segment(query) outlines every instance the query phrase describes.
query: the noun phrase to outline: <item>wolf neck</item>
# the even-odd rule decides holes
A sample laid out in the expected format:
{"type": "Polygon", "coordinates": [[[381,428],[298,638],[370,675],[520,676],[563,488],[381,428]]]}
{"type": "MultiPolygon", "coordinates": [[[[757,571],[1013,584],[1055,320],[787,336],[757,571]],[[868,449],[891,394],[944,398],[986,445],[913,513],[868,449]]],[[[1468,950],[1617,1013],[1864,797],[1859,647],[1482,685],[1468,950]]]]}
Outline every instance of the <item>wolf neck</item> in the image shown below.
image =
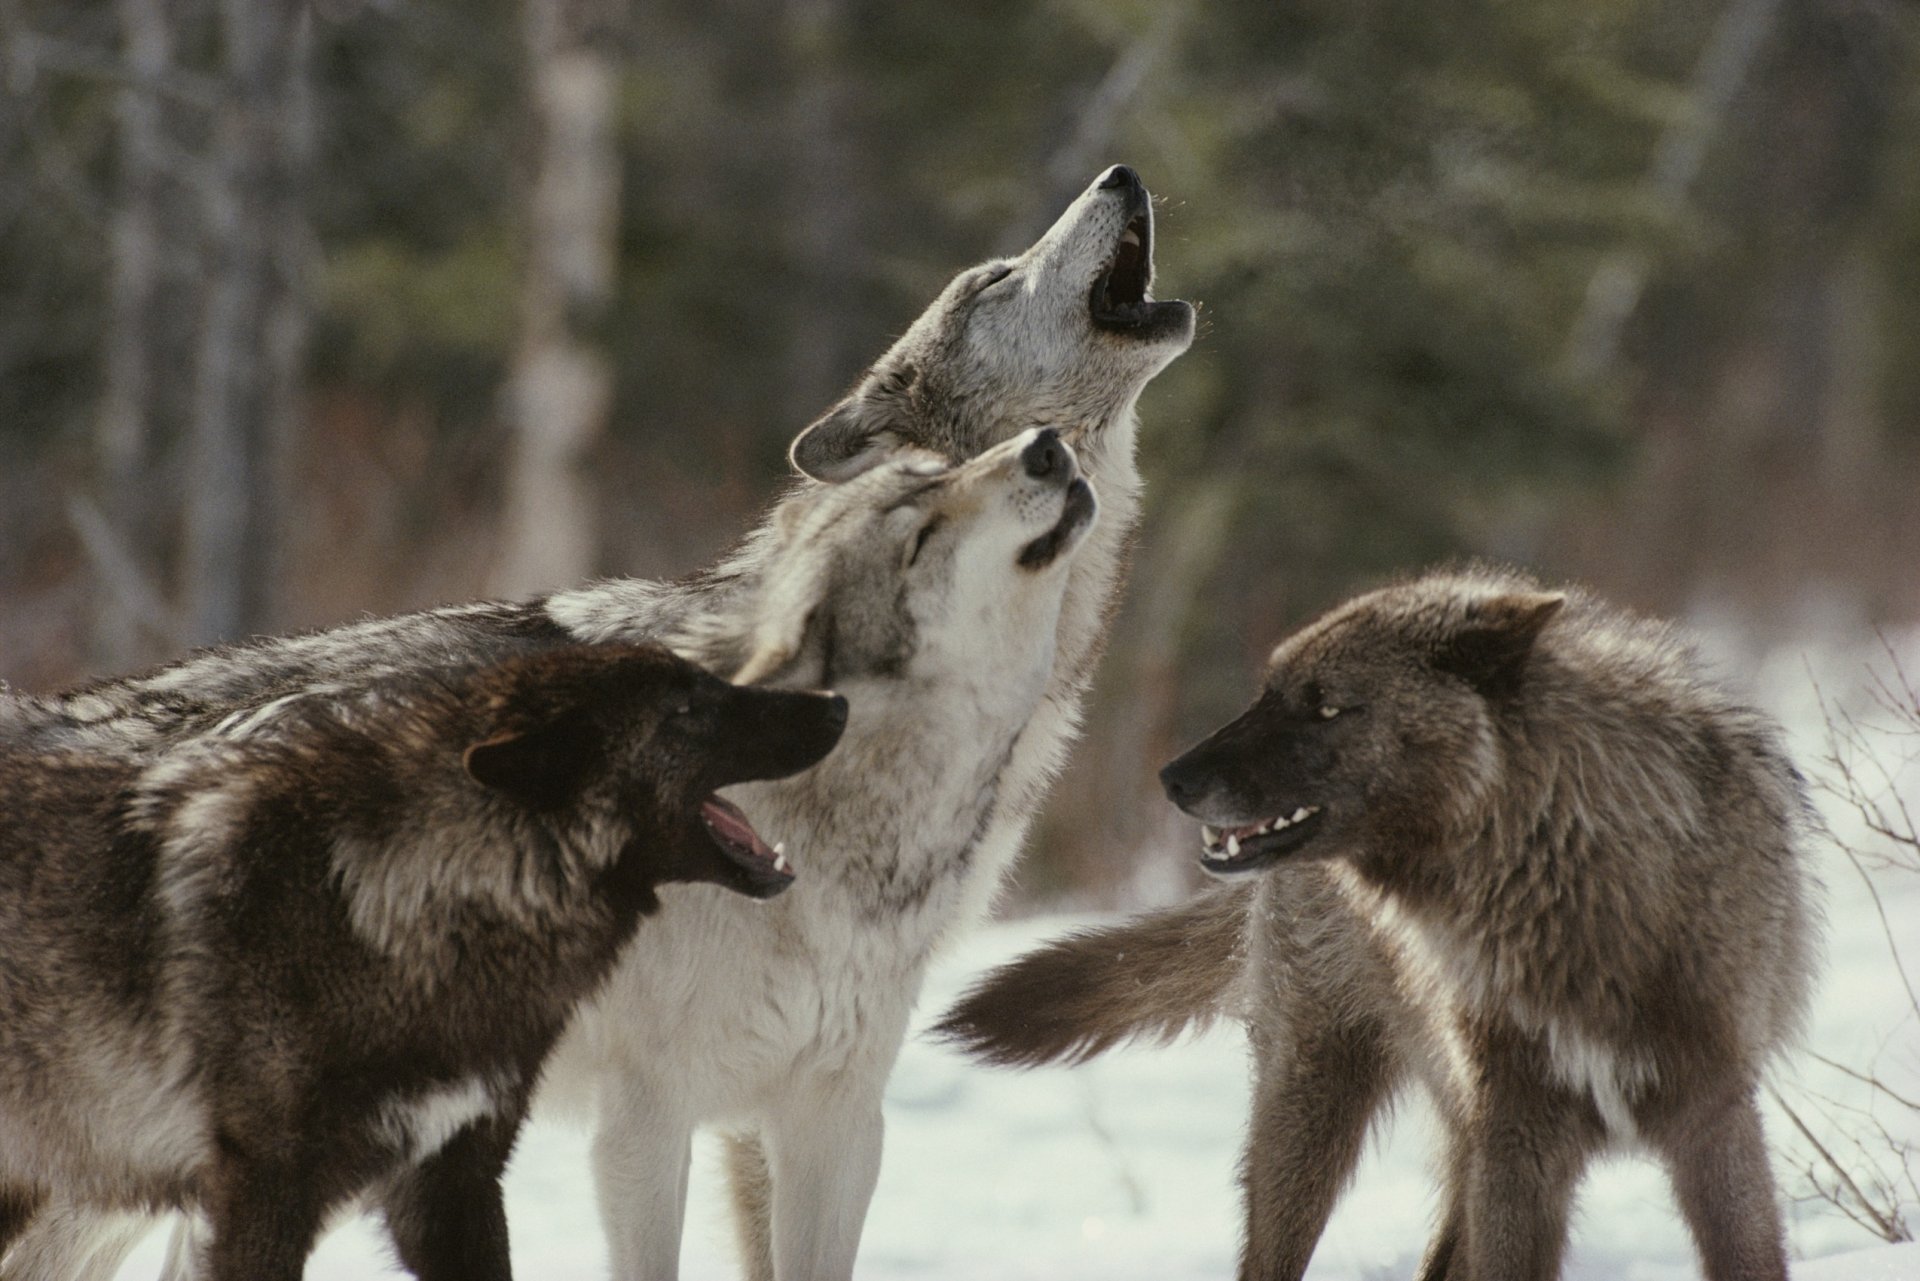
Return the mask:
{"type": "Polygon", "coordinates": [[[1077,717],[1078,706],[1104,648],[1107,631],[1123,588],[1130,546],[1140,515],[1142,481],[1136,461],[1137,417],[1135,402],[1129,401],[1101,430],[1086,433],[1076,444],[1084,472],[1095,487],[1100,506],[1099,520],[1071,566],[1056,639],[1054,673],[1047,697],[1077,717]]]}

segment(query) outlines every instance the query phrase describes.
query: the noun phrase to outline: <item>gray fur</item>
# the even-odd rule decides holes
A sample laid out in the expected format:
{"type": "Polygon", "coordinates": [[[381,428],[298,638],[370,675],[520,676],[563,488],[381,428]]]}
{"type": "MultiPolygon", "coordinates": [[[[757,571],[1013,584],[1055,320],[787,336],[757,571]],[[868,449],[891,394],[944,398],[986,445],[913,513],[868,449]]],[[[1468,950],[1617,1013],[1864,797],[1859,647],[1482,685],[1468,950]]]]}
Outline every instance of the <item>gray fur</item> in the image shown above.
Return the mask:
{"type": "Polygon", "coordinates": [[[1815,962],[1814,888],[1803,849],[1809,822],[1804,790],[1772,722],[1707,681],[1691,648],[1669,627],[1628,616],[1575,589],[1548,592],[1521,574],[1478,568],[1428,576],[1356,598],[1290,638],[1274,651],[1260,701],[1162,773],[1175,803],[1210,824],[1202,865],[1228,875],[1259,874],[1194,910],[1207,917],[1164,979],[1106,959],[1146,942],[1165,950],[1164,914],[1071,941],[1073,964],[1045,950],[987,978],[945,1020],[948,1033],[988,1059],[1034,1063],[1180,1025],[1153,996],[1086,1005],[1092,1024],[1065,1027],[1036,992],[1039,967],[1068,972],[1068,990],[1205,986],[1193,971],[1217,971],[1190,1018],[1230,1008],[1247,1020],[1256,1060],[1255,1102],[1243,1168],[1248,1210],[1243,1277],[1300,1277],[1373,1118],[1405,1079],[1420,1079],[1439,1101],[1451,1135],[1444,1214],[1423,1278],[1548,1278],[1557,1274],[1572,1191],[1593,1154],[1642,1145],[1666,1163],[1710,1281],[1786,1276],[1780,1224],[1755,1097],[1764,1068],[1800,1028],[1815,962]]]}
{"type": "MultiPolygon", "coordinates": [[[[786,683],[829,675],[844,689],[861,679],[886,696],[855,712],[854,739],[875,727],[865,766],[792,808],[796,847],[809,851],[795,904],[821,899],[822,911],[788,927],[786,951],[760,959],[801,1010],[752,1071],[800,1081],[836,1062],[845,1068],[847,1125],[871,1136],[847,1148],[782,1215],[744,1188],[745,1239],[775,1241],[782,1275],[831,1277],[848,1271],[878,1156],[878,1100],[929,952],[942,936],[985,913],[1069,744],[1119,585],[1139,501],[1135,404],[1144,385],[1192,341],[1193,311],[1186,303],[1144,301],[1152,269],[1150,200],[1135,176],[1119,167],[1101,176],[1024,255],[963,272],[847,396],[794,442],[801,479],[739,548],[710,570],[676,583],[608,581],[519,605],[488,601],[210,651],[138,678],[97,684],[19,713],[44,738],[148,744],[270,707],[278,697],[423,663],[533,651],[568,640],[656,639],[719,673],[786,683]],[[898,468],[974,458],[1037,427],[1056,427],[1100,492],[1101,519],[1068,555],[1058,611],[1007,601],[1000,619],[941,616],[859,549],[873,491],[842,486],[890,461],[898,468]],[[993,627],[1038,628],[1047,652],[1033,655],[993,627]],[[796,600],[821,612],[796,633],[796,600]]],[[[610,995],[575,1029],[552,1097],[599,1111],[598,1180],[621,1275],[668,1278],[676,1268],[687,1127],[716,1121],[761,1133],[775,1114],[842,1120],[817,1099],[671,1100],[692,1112],[656,1126],[664,1084],[611,1035],[628,1015],[610,995]]],[[[749,918],[716,899],[720,923],[643,964],[673,975],[691,1016],[713,981],[703,957],[755,958],[759,942],[733,943],[749,918]]],[[[738,1060],[764,1033],[722,1000],[704,1023],[714,1051],[738,1060]]],[[[872,484],[912,484],[891,471],[872,484]]],[[[804,1166],[797,1134],[789,1170],[804,1166]]]]}

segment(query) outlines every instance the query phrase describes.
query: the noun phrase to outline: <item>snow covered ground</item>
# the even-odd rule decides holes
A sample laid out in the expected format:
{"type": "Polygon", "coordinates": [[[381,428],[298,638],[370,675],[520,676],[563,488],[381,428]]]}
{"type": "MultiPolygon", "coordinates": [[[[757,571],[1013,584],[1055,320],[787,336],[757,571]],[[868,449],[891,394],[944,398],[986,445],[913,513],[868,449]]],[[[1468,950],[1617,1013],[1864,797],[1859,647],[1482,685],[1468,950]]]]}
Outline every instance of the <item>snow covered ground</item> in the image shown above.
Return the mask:
{"type": "MultiPolygon", "coordinates": [[[[1244,1041],[1230,1028],[1170,1048],[1122,1050],[1083,1068],[1010,1073],[981,1070],[917,1036],[906,1046],[887,1097],[887,1158],[864,1238],[859,1273],[873,1279],[1176,1281],[1232,1276],[1239,1218],[1234,1172],[1248,1089],[1244,1041]]],[[[1920,1035],[1861,879],[1840,856],[1828,852],[1822,864],[1828,887],[1828,964],[1814,1012],[1811,1043],[1832,1059],[1879,1067],[1909,1098],[1920,1094],[1920,1035]]],[[[1409,1103],[1380,1136],[1324,1237],[1309,1276],[1322,1281],[1369,1281],[1410,1275],[1434,1212],[1433,1127],[1423,1104],[1409,1103]]],[[[552,1281],[606,1276],[582,1132],[538,1122],[527,1131],[508,1178],[508,1205],[518,1275],[552,1281]]],[[[1689,1243],[1658,1169],[1641,1158],[1599,1165],[1585,1181],[1566,1276],[1572,1281],[1677,1281],[1697,1277],[1689,1243]]],[[[1920,1245],[1881,1247],[1823,1206],[1789,1207],[1798,1281],[1920,1281],[1920,1245]]],[[[1810,765],[1822,752],[1817,708],[1799,647],[1767,653],[1727,652],[1727,665],[1796,730],[1802,759],[1810,765]]],[[[715,1148],[697,1149],[683,1275],[694,1280],[736,1276],[715,1148]]],[[[930,1018],[972,975],[1075,922],[1056,917],[996,926],[971,939],[938,967],[921,1008],[930,1018]]],[[[355,1221],[326,1238],[307,1271],[313,1281],[358,1281],[396,1275],[371,1225],[355,1221]]],[[[1920,959],[1920,877],[1889,875],[1882,886],[1888,917],[1912,964],[1920,959]]],[[[1816,663],[1829,696],[1857,690],[1865,651],[1852,650],[1816,663]]],[[[1810,1064],[1789,1075],[1845,1102],[1867,1104],[1865,1088],[1810,1064]]],[[[154,1234],[120,1274],[129,1281],[156,1276],[163,1234],[154,1234]]],[[[1792,1187],[1790,1127],[1778,1114],[1769,1118],[1783,1184],[1792,1187]]],[[[1913,1119],[1882,1108],[1879,1118],[1919,1142],[1913,1119]]],[[[1909,672],[1920,673],[1920,636],[1902,641],[1909,672]]]]}

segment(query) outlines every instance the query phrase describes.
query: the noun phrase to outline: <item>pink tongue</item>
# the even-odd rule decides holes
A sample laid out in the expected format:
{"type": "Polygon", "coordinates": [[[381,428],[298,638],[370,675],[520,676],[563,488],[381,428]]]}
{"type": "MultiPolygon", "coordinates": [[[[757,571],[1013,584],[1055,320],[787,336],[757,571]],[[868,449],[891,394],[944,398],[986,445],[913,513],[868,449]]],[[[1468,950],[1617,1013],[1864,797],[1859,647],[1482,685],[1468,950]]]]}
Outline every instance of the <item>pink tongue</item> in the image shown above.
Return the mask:
{"type": "Polygon", "coordinates": [[[715,834],[735,846],[751,852],[755,856],[771,861],[775,856],[749,824],[744,814],[736,807],[716,796],[702,803],[701,817],[715,834]]]}

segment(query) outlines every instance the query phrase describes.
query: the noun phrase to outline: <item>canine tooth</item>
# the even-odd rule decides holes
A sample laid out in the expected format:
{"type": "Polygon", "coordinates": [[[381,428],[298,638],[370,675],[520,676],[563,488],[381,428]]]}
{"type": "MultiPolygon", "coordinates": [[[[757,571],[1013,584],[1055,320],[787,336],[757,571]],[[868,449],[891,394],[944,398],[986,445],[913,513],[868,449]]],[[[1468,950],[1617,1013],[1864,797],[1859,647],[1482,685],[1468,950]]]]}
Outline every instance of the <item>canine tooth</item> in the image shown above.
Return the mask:
{"type": "Polygon", "coordinates": [[[1210,825],[1203,825],[1202,832],[1204,844],[1209,847],[1217,847],[1220,842],[1220,832],[1210,825]]]}
{"type": "Polygon", "coordinates": [[[776,856],[784,855],[785,845],[784,841],[777,841],[773,847],[773,851],[776,856]]]}
{"type": "Polygon", "coordinates": [[[788,861],[785,857],[783,853],[776,852],[776,856],[774,860],[773,866],[776,871],[783,873],[790,873],[792,869],[788,861]]]}
{"type": "Polygon", "coordinates": [[[1307,807],[1299,807],[1294,812],[1288,822],[1298,822],[1309,816],[1311,812],[1307,807]]]}
{"type": "Polygon", "coordinates": [[[1138,247],[1141,243],[1141,238],[1130,226],[1124,230],[1122,238],[1122,243],[1138,247]]]}
{"type": "Polygon", "coordinates": [[[1225,848],[1228,858],[1238,856],[1240,843],[1237,835],[1229,835],[1226,840],[1225,848]]]}

